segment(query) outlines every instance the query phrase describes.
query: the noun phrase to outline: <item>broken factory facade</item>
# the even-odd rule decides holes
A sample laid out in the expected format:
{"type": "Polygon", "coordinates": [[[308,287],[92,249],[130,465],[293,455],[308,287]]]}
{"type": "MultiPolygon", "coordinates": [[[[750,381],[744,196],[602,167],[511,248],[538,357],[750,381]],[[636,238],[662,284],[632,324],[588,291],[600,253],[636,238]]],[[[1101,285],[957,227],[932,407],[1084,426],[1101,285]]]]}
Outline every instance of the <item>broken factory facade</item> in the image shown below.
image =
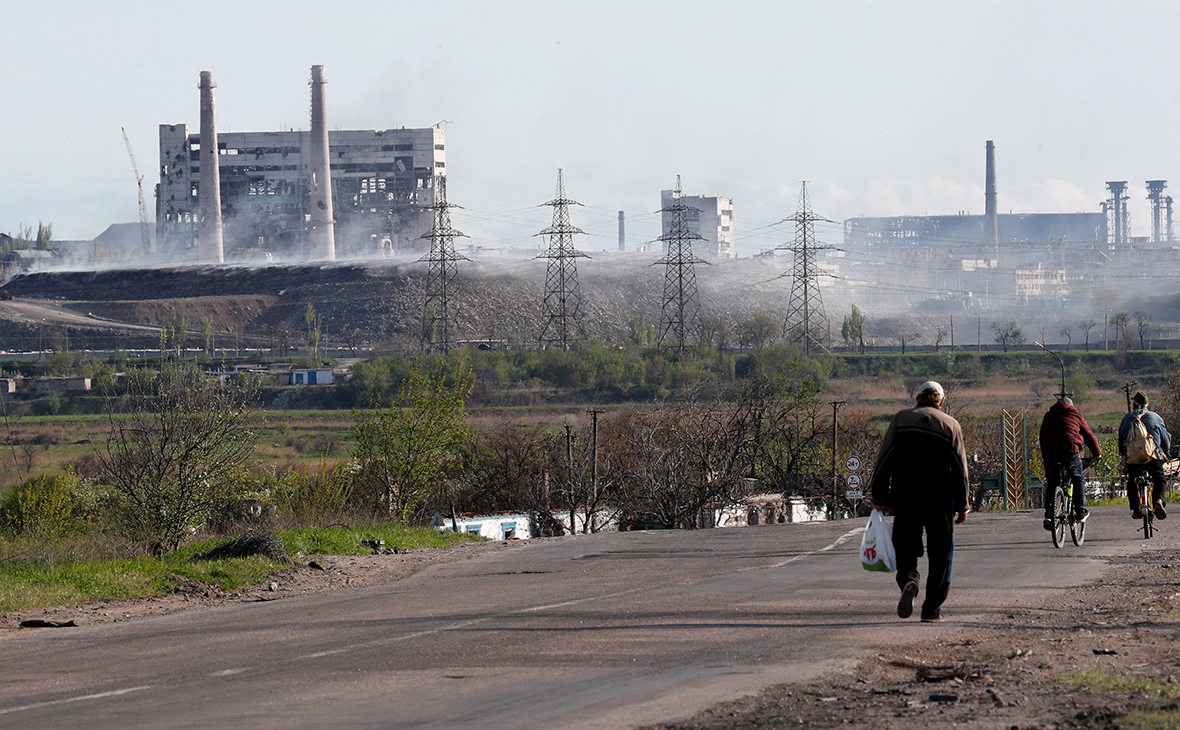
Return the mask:
{"type": "MultiPolygon", "coordinates": [[[[342,258],[375,258],[424,245],[418,238],[432,227],[433,213],[421,209],[434,203],[435,182],[445,174],[445,131],[437,128],[372,131],[333,131],[328,135],[337,255],[342,258]]],[[[226,261],[252,261],[306,258],[314,176],[310,151],[310,131],[236,132],[218,134],[218,160],[226,261]]],[[[187,124],[160,125],[160,182],[157,192],[157,238],[160,255],[175,261],[195,260],[199,236],[200,186],[200,135],[191,133],[187,124]]]]}

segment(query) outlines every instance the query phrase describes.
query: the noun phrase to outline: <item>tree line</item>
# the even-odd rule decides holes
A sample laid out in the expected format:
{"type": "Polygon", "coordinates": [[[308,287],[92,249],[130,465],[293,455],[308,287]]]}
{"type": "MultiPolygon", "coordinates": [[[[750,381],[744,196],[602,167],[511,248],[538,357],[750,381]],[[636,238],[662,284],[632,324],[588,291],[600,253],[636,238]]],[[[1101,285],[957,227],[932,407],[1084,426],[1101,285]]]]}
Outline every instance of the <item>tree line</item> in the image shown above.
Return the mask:
{"type": "MultiPolygon", "coordinates": [[[[939,350],[953,343],[953,333],[949,323],[923,327],[914,317],[906,315],[870,318],[854,304],[842,322],[840,334],[846,348],[862,354],[866,353],[866,336],[895,343],[904,355],[907,346],[919,343],[924,340],[939,350]]],[[[1091,319],[1084,319],[1074,324],[1067,324],[1055,333],[1047,333],[1048,327],[1039,327],[1036,333],[1037,341],[1043,344],[1047,342],[1047,334],[1058,335],[1065,339],[1065,351],[1073,350],[1077,337],[1083,350],[1090,351],[1092,337],[1102,334],[1104,350],[1108,339],[1113,339],[1116,351],[1125,352],[1136,346],[1141,350],[1149,349],[1153,320],[1148,312],[1139,310],[1132,313],[1121,311],[1113,315],[1104,323],[1091,319]],[[1099,324],[1104,324],[1104,329],[1096,333],[1099,324]]],[[[1029,338],[1014,318],[1008,317],[990,321],[988,325],[990,339],[1006,352],[1027,342],[1029,338]]],[[[982,342],[981,321],[977,330],[978,344],[982,342]]],[[[958,346],[964,346],[961,337],[958,346]]]]}
{"type": "Polygon", "coordinates": [[[170,552],[201,533],[239,528],[262,516],[291,527],[383,519],[422,524],[434,514],[528,511],[541,515],[543,529],[554,535],[570,528],[550,516],[554,511],[570,514],[569,526],[590,515],[586,529],[598,529],[593,519],[603,507],[671,527],[701,526],[710,508],[733,503],[750,491],[827,492],[823,466],[830,462],[829,427],[812,363],[802,359],[754,370],[723,397],[703,389],[687,389],[680,398],[653,405],[629,406],[543,426],[502,417],[493,424],[472,428],[465,408],[476,378],[471,362],[455,357],[432,360],[416,357],[393,393],[353,412],[353,445],[347,459],[325,460],[316,466],[254,464],[260,409],[256,382],[245,380],[221,388],[190,361],[168,361],[157,371],[139,371],[107,399],[108,437],[96,447],[93,474],[36,475],[0,499],[1,522],[9,531],[51,534],[87,528],[112,532],[149,552],[170,552]]]}

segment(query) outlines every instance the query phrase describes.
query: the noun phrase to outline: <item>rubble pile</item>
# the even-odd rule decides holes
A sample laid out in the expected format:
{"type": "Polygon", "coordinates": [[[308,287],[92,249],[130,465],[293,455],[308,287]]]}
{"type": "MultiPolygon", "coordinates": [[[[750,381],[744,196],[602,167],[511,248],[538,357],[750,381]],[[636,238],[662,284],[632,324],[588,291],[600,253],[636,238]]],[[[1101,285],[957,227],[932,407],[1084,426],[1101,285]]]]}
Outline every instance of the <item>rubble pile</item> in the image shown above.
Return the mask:
{"type": "MultiPolygon", "coordinates": [[[[183,315],[192,338],[198,338],[205,317],[212,318],[216,333],[261,337],[285,325],[295,345],[300,342],[308,303],[321,319],[325,340],[332,343],[359,341],[392,349],[417,347],[427,280],[426,266],[420,264],[352,264],[239,267],[234,266],[76,272],[40,272],[18,276],[5,287],[15,298],[56,302],[74,312],[96,318],[92,326],[70,322],[70,331],[86,335],[96,349],[113,336],[119,322],[158,326],[177,311],[183,315]]],[[[453,340],[501,342],[522,346],[537,341],[545,323],[545,261],[525,260],[508,264],[465,264],[449,297],[453,340]]],[[[648,325],[659,325],[664,294],[664,266],[582,264],[579,277],[584,335],[608,342],[621,342],[628,334],[631,319],[642,316],[648,325]]],[[[789,290],[785,282],[771,281],[779,273],[763,262],[745,260],[716,266],[697,267],[696,280],[702,316],[723,319],[730,329],[760,310],[781,318],[789,290]]],[[[122,347],[153,346],[151,335],[120,333],[122,347]]],[[[0,330],[0,349],[19,349],[17,342],[7,342],[0,330]]]]}

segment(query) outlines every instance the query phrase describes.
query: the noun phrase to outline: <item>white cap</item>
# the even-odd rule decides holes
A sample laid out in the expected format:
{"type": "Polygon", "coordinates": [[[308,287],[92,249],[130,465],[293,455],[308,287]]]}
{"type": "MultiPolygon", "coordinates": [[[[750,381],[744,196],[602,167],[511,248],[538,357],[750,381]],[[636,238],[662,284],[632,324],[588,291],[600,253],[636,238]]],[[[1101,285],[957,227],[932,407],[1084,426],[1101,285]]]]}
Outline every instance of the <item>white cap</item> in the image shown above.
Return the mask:
{"type": "Polygon", "coordinates": [[[942,386],[937,381],[927,381],[918,387],[917,394],[920,395],[931,393],[935,394],[940,398],[946,397],[942,386]]]}

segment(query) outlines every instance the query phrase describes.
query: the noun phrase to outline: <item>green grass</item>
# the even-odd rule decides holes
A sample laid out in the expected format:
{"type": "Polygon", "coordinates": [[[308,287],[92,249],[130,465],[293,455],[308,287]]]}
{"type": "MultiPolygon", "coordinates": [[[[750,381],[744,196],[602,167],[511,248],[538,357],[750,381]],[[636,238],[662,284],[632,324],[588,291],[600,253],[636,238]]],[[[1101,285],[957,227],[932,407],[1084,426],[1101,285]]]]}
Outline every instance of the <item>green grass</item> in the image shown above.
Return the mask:
{"type": "Polygon", "coordinates": [[[1123,726],[1137,730],[1180,730],[1180,712],[1164,710],[1145,710],[1128,713],[1123,719],[1123,726]]]}
{"type": "MultiPolygon", "coordinates": [[[[1172,683],[1164,684],[1145,679],[1113,674],[1101,669],[1088,669],[1080,671],[1056,676],[1055,681],[1063,684],[1075,686],[1079,690],[1091,694],[1111,694],[1132,693],[1168,699],[1180,698],[1180,685],[1172,683]]],[[[1121,718],[1117,726],[1142,730],[1180,730],[1180,712],[1158,709],[1135,709],[1121,718]]]]}
{"type": "Polygon", "coordinates": [[[1160,684],[1150,680],[1135,678],[1130,676],[1114,675],[1099,669],[1088,669],[1056,676],[1056,681],[1066,684],[1076,685],[1078,689],[1090,693],[1139,692],[1158,695],[1162,697],[1173,698],[1180,697],[1180,684],[1160,684]]]}
{"type": "Polygon", "coordinates": [[[420,547],[443,548],[459,542],[487,541],[477,536],[424,528],[408,527],[400,524],[385,523],[376,525],[353,529],[341,525],[318,529],[280,531],[280,535],[289,554],[353,555],[368,554],[372,550],[363,541],[383,539],[387,548],[411,549],[420,547]]]}
{"type": "MultiPolygon", "coordinates": [[[[66,559],[46,559],[16,552],[9,561],[0,564],[0,613],[167,594],[177,590],[176,576],[216,585],[224,591],[233,591],[265,581],[268,575],[288,565],[259,556],[218,560],[192,560],[193,555],[208,550],[222,540],[211,540],[184,548],[160,559],[148,557],[70,562],[66,559]]],[[[348,555],[368,554],[372,549],[362,543],[366,540],[384,539],[388,548],[412,549],[425,547],[442,548],[460,542],[484,541],[476,536],[439,531],[426,527],[413,528],[395,524],[379,524],[353,530],[342,526],[278,532],[289,554],[348,555]]],[[[19,546],[1,545],[5,552],[12,554],[19,546]]]]}

